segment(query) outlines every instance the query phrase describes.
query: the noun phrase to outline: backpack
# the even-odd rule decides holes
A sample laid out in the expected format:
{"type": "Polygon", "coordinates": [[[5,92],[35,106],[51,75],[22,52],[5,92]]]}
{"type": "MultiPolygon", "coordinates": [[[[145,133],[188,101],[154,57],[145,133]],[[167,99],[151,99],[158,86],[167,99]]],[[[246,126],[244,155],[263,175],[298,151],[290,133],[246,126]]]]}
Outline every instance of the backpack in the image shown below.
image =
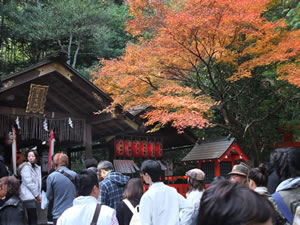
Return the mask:
{"type": "Polygon", "coordinates": [[[123,201],[127,206],[133,214],[133,215],[130,221],[129,225],[141,225],[139,213],[139,205],[138,205],[134,208],[133,206],[128,199],[124,199],[123,201]]]}

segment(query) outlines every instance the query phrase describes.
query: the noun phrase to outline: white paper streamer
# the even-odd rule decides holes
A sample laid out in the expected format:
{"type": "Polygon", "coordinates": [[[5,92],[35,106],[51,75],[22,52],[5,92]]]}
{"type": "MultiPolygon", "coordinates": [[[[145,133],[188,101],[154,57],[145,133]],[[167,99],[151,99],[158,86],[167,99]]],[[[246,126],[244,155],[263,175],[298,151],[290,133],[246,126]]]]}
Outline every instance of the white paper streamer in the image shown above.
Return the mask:
{"type": "Polygon", "coordinates": [[[43,123],[43,126],[44,130],[48,132],[49,130],[48,131],[48,126],[47,119],[45,119],[43,123]]]}
{"type": "Polygon", "coordinates": [[[20,124],[19,117],[17,115],[16,121],[15,121],[18,129],[20,130],[21,126],[20,128],[20,124]]]}
{"type": "Polygon", "coordinates": [[[73,123],[71,117],[69,117],[68,122],[70,127],[73,128],[73,123]]]}

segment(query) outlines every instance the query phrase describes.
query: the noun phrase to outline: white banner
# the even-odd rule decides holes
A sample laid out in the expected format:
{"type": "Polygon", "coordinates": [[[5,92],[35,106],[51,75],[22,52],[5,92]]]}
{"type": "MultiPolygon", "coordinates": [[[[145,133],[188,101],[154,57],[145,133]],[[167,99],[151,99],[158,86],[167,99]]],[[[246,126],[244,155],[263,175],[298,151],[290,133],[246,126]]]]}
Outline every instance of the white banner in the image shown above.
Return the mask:
{"type": "Polygon", "coordinates": [[[16,134],[15,128],[13,128],[12,131],[13,136],[12,149],[12,158],[13,168],[13,172],[16,176],[17,172],[17,164],[16,166],[17,158],[17,149],[16,134]]]}
{"type": "Polygon", "coordinates": [[[53,130],[50,130],[50,135],[49,146],[48,161],[48,173],[52,167],[52,157],[54,154],[54,147],[55,139],[53,134],[53,130]]]}

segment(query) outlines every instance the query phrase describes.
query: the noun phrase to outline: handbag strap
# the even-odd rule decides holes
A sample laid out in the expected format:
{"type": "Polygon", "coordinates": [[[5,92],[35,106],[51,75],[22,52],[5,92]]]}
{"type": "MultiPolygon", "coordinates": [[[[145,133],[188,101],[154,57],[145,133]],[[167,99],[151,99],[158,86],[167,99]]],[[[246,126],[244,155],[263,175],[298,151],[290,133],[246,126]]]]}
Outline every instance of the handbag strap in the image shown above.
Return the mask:
{"type": "Polygon", "coordinates": [[[75,185],[74,182],[75,182],[73,177],[69,174],[63,170],[58,170],[58,172],[59,172],[65,176],[75,185]]]}
{"type": "Polygon", "coordinates": [[[280,210],[284,216],[288,221],[291,225],[293,222],[294,217],[289,209],[278,192],[276,192],[272,194],[272,196],[276,202],[280,210]]]}
{"type": "Polygon", "coordinates": [[[128,199],[123,199],[123,201],[127,206],[133,214],[137,213],[137,212],[131,203],[128,199]]]}
{"type": "Polygon", "coordinates": [[[98,218],[101,210],[101,206],[103,205],[97,204],[96,208],[95,209],[94,215],[92,220],[91,225],[97,225],[98,218]]]}

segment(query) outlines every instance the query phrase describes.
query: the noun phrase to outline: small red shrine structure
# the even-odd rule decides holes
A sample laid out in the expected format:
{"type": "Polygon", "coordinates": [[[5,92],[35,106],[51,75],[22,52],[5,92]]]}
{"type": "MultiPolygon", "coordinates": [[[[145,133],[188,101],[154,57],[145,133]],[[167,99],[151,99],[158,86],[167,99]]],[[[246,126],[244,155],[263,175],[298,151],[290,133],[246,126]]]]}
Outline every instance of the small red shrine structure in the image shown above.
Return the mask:
{"type": "Polygon", "coordinates": [[[234,138],[220,137],[221,138],[201,142],[201,143],[197,142],[190,152],[181,160],[185,162],[198,161],[198,167],[204,171],[206,175],[205,183],[210,184],[214,177],[219,176],[226,176],[231,170],[234,164],[238,161],[243,161],[248,162],[248,158],[242,151],[234,138]]]}
{"type": "Polygon", "coordinates": [[[298,126],[290,127],[286,127],[285,129],[281,129],[281,131],[283,134],[283,140],[284,141],[275,143],[275,146],[280,148],[291,147],[300,147],[300,141],[295,141],[294,138],[294,133],[293,129],[300,129],[300,128],[299,124],[298,126]]]}

